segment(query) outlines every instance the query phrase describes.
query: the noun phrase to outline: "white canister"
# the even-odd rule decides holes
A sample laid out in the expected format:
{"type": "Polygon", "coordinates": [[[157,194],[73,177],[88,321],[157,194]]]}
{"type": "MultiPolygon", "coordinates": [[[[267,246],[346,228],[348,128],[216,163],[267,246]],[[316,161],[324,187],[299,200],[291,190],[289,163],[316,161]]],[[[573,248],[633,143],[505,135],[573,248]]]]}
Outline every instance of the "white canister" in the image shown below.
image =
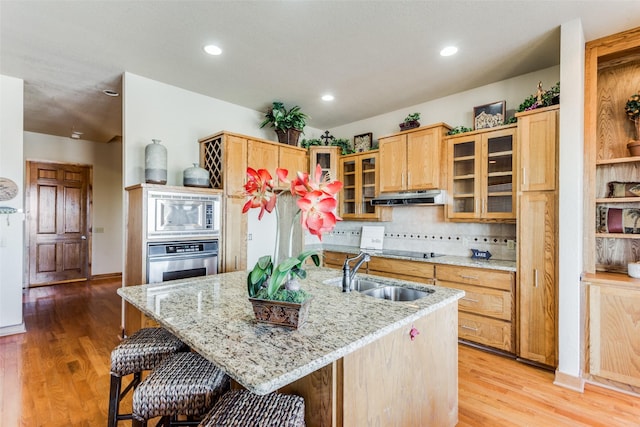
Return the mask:
{"type": "Polygon", "coordinates": [[[166,184],[167,180],[167,148],[160,144],[161,140],[153,139],[153,143],[149,144],[145,147],[145,183],[162,184],[166,184]]]}
{"type": "Polygon", "coordinates": [[[209,171],[203,168],[199,167],[198,163],[194,163],[192,167],[185,169],[183,173],[183,186],[209,188],[209,171]]]}
{"type": "Polygon", "coordinates": [[[628,275],[631,277],[636,278],[640,278],[640,262],[636,262],[632,263],[628,263],[628,275]]]}

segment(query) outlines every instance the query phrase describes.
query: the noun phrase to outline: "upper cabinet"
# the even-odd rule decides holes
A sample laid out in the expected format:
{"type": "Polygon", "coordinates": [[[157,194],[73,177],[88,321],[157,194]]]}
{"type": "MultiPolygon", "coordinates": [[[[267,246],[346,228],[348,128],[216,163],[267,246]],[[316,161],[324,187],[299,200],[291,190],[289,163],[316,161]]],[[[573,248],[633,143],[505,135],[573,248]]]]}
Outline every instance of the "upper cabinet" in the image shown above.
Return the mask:
{"type": "Polygon", "coordinates": [[[388,208],[384,207],[377,207],[372,205],[371,201],[378,193],[379,173],[378,150],[374,150],[365,152],[343,156],[339,159],[339,166],[340,170],[339,175],[343,183],[343,188],[342,193],[339,198],[339,214],[343,219],[360,220],[387,220],[388,208]]]}
{"type": "Polygon", "coordinates": [[[442,123],[419,128],[385,137],[379,138],[380,174],[380,192],[412,191],[442,188],[445,183],[442,166],[444,153],[443,140],[450,127],[442,123]]]}
{"type": "Polygon", "coordinates": [[[478,221],[501,221],[514,222],[516,217],[515,180],[514,160],[517,146],[516,139],[516,125],[509,125],[496,128],[465,133],[447,139],[448,181],[449,202],[446,216],[451,220],[478,221]]]}
{"type": "Polygon", "coordinates": [[[559,105],[543,108],[518,114],[518,142],[520,154],[520,191],[551,191],[556,189],[556,161],[559,105]]]}
{"type": "Polygon", "coordinates": [[[210,182],[212,188],[223,189],[226,196],[243,196],[243,186],[246,181],[246,168],[267,169],[276,181],[275,172],[278,167],[289,169],[289,178],[299,171],[308,172],[308,157],[305,149],[228,132],[222,132],[200,139],[200,164],[210,172],[210,182]]]}
{"type": "Polygon", "coordinates": [[[337,146],[309,146],[309,169],[311,173],[315,173],[316,166],[319,164],[322,172],[322,179],[331,181],[339,179],[338,174],[338,160],[341,154],[341,148],[337,146]]]}

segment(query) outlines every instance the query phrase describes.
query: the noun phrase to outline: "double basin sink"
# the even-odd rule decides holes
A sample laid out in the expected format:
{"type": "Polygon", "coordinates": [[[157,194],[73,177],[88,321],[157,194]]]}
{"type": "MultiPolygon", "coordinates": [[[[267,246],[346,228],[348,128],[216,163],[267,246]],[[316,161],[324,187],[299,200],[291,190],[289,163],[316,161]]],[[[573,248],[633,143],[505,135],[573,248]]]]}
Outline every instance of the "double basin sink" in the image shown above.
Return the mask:
{"type": "MultiPolygon", "coordinates": [[[[368,296],[380,299],[384,299],[394,301],[413,301],[425,297],[435,291],[432,289],[417,289],[394,285],[389,284],[387,281],[356,277],[352,283],[352,290],[356,291],[368,296]]],[[[328,281],[332,284],[336,282],[341,285],[341,278],[328,281]]]]}

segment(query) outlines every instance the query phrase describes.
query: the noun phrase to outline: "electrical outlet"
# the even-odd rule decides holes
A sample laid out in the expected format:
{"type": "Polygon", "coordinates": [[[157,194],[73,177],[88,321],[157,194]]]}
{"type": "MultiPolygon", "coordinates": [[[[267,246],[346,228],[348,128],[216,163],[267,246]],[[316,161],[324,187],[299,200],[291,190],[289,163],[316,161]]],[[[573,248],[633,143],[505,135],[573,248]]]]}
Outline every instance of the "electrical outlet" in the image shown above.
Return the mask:
{"type": "Polygon", "coordinates": [[[507,249],[514,250],[515,250],[515,240],[507,240],[507,249]]]}
{"type": "Polygon", "coordinates": [[[247,238],[248,241],[252,241],[252,233],[248,233],[247,238]]]}

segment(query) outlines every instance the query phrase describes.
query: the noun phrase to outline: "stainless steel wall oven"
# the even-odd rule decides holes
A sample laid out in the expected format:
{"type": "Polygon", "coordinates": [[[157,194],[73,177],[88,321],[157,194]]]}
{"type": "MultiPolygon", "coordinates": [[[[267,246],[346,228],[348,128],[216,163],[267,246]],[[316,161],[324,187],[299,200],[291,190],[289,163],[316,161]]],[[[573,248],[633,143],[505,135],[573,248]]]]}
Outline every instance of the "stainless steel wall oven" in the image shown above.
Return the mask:
{"type": "Polygon", "coordinates": [[[147,248],[147,283],[157,283],[172,280],[216,274],[217,270],[219,246],[218,239],[213,240],[162,242],[149,242],[147,248]]]}

